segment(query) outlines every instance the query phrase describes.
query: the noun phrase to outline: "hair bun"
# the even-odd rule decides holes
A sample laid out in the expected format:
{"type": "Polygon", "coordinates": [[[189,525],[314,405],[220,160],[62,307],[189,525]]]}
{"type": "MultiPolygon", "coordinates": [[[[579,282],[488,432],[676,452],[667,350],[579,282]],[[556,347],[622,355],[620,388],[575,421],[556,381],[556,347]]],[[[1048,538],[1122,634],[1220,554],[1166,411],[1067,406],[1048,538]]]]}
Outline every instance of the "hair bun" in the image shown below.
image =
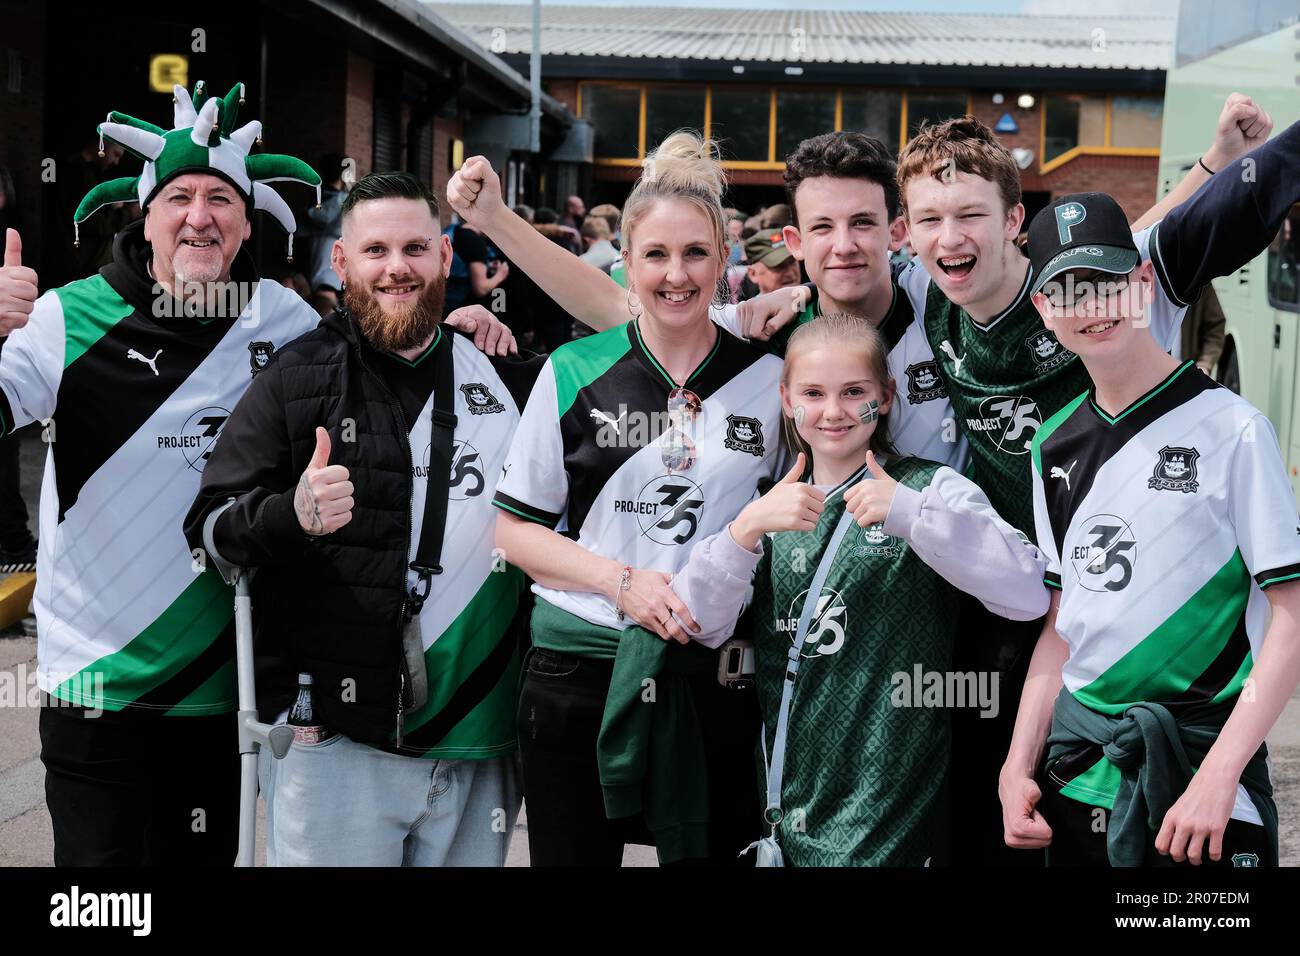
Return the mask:
{"type": "Polygon", "coordinates": [[[671,134],[642,161],[642,180],[654,181],[661,190],[673,192],[691,192],[704,194],[719,202],[726,185],[725,172],[718,157],[718,149],[715,140],[704,138],[694,131],[683,129],[671,134]]]}

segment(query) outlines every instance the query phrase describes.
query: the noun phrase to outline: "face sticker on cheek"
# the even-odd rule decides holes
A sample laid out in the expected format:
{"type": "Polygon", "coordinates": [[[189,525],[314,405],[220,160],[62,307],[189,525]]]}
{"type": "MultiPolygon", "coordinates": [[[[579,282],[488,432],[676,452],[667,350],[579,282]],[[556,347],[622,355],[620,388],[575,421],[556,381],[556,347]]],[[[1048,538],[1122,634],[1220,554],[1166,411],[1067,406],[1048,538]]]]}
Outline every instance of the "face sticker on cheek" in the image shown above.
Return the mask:
{"type": "Polygon", "coordinates": [[[869,400],[864,404],[859,406],[858,413],[859,420],[864,424],[869,424],[879,419],[879,403],[875,400],[869,400]]]}
{"type": "Polygon", "coordinates": [[[793,420],[797,427],[802,427],[806,414],[806,409],[803,405],[794,406],[793,415],[793,420]]]}

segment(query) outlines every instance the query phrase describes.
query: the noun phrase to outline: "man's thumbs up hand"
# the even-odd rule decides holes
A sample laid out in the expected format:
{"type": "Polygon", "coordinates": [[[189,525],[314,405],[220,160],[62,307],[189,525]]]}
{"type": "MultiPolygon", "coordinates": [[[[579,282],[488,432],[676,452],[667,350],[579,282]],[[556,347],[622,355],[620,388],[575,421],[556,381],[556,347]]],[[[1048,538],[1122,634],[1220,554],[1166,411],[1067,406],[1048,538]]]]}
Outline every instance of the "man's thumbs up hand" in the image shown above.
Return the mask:
{"type": "Polygon", "coordinates": [[[11,228],[6,230],[4,264],[0,269],[0,334],[6,335],[13,330],[25,326],[38,298],[37,275],[35,271],[22,265],[22,245],[20,236],[17,230],[11,228]]]}
{"type": "Polygon", "coordinates": [[[316,427],[316,448],[295,490],[294,505],[300,525],[307,534],[318,536],[334,532],[351,521],[354,503],[353,488],[347,468],[341,465],[330,465],[331,441],[326,428],[316,427]]]}

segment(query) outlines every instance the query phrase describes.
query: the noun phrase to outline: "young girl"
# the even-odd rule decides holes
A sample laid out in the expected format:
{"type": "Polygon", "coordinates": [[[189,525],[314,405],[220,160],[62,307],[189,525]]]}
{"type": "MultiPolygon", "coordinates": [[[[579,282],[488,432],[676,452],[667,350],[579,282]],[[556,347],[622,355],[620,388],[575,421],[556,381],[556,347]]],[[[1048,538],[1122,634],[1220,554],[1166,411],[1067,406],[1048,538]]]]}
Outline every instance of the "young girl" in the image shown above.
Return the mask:
{"type": "MultiPolygon", "coordinates": [[[[759,830],[750,757],[758,730],[753,693],[735,693],[717,682],[718,655],[685,638],[693,619],[667,582],[686,562],[692,544],[719,530],[781,472],[779,360],[725,332],[710,320],[709,309],[725,271],[726,247],[720,196],[725,178],[711,146],[692,134],[679,132],[655,150],[624,209],[623,232],[631,322],[560,347],[548,359],[521,419],[493,502],[500,508],[496,538],[507,559],[536,580],[533,643],[521,691],[519,728],[528,805],[530,850],[533,864],[619,865],[625,842],[655,842],[662,862],[705,859],[730,863],[759,830]],[[665,645],[655,635],[683,642],[665,645]]],[[[570,257],[559,264],[579,271],[588,265],[570,257]]]]}
{"type": "Polygon", "coordinates": [[[764,753],[772,755],[787,670],[795,669],[779,795],[768,794],[768,818],[788,865],[924,865],[942,846],[941,820],[948,759],[948,706],[975,706],[996,714],[997,690],[986,675],[950,675],[958,590],[969,591],[1000,616],[1028,620],[1044,614],[1047,604],[1041,554],[997,515],[977,486],[944,465],[892,453],[886,427],[895,392],[882,337],[862,320],[841,314],[818,318],[798,328],[789,340],[780,389],[788,440],[799,453],[794,468],[767,494],[748,505],[728,527],[697,544],[688,565],[672,584],[701,627],[694,639],[715,647],[729,636],[753,577],[752,617],[758,694],[766,732],[764,753]],[[836,542],[820,592],[810,604],[805,634],[799,629],[809,591],[830,543],[836,542]]]}

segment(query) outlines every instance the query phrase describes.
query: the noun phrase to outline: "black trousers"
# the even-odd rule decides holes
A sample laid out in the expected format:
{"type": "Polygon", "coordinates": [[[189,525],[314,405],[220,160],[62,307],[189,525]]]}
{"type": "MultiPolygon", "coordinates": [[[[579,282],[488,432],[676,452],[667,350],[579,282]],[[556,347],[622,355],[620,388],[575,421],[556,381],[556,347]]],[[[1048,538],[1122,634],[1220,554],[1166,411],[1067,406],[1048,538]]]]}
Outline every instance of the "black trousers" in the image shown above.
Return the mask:
{"type": "Polygon", "coordinates": [[[1040,868],[1045,864],[1042,850],[1013,849],[1006,846],[998,787],[999,774],[1008,752],[1021,695],[1032,652],[1042,628],[1042,619],[1026,622],[1012,621],[996,616],[970,596],[963,596],[953,657],[953,670],[996,673],[998,677],[998,715],[984,718],[976,707],[952,708],[952,743],[948,790],[949,864],[954,866],[1040,868]]]}
{"type": "MultiPolygon", "coordinates": [[[[653,839],[641,816],[613,821],[606,819],[596,760],[597,739],[612,672],[613,663],[533,648],[527,657],[518,716],[531,865],[619,867],[626,843],[653,845],[653,839]]],[[[759,836],[762,824],[762,807],[755,756],[760,722],[754,692],[724,689],[711,674],[689,679],[703,730],[709,781],[710,809],[710,853],[707,859],[683,861],[681,865],[752,866],[753,854],[739,860],[738,854],[759,836]]]]}
{"type": "Polygon", "coordinates": [[[0,549],[17,551],[30,546],[32,538],[28,525],[28,513],[21,491],[19,462],[22,431],[0,437],[0,549]]]}
{"type": "Polygon", "coordinates": [[[169,717],[153,713],[89,711],[79,707],[56,705],[43,695],[40,717],[41,757],[46,769],[45,791],[54,831],[54,862],[56,866],[142,866],[225,867],[234,865],[238,834],[239,768],[237,722],[234,714],[203,717],[169,717]]]}
{"type": "MultiPolygon", "coordinates": [[[[1053,867],[1110,867],[1106,846],[1106,830],[1110,822],[1110,811],[1104,808],[1091,806],[1060,794],[1060,786],[1049,774],[1039,774],[1038,782],[1043,795],[1038,808],[1053,831],[1051,844],[1046,851],[1047,865],[1053,867]]],[[[1224,833],[1221,857],[1217,862],[1210,858],[1208,840],[1202,847],[1202,867],[1262,866],[1273,857],[1268,852],[1264,826],[1233,819],[1229,821],[1224,833]]],[[[1180,864],[1156,851],[1152,839],[1143,866],[1193,866],[1187,862],[1180,864]]]]}

